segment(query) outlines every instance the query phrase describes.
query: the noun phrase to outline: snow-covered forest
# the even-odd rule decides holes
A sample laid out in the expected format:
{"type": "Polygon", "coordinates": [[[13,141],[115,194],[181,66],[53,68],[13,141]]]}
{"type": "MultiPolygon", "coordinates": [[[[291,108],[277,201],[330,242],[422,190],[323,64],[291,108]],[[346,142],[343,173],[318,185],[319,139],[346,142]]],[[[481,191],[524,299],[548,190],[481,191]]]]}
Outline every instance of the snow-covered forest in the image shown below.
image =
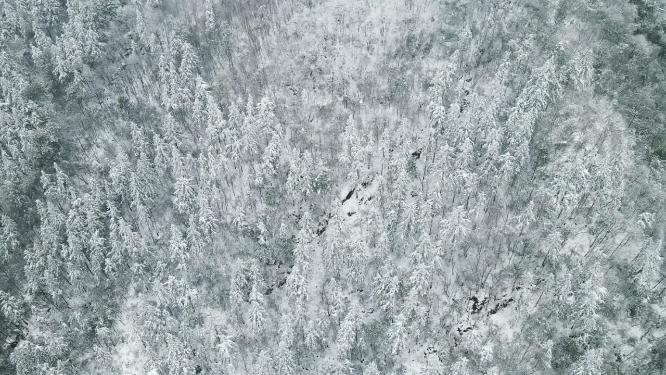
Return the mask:
{"type": "Polygon", "coordinates": [[[99,374],[243,374],[270,375],[333,374],[381,375],[572,374],[666,374],[666,86],[666,3],[662,0],[0,0],[0,374],[40,375],[99,374]]]}

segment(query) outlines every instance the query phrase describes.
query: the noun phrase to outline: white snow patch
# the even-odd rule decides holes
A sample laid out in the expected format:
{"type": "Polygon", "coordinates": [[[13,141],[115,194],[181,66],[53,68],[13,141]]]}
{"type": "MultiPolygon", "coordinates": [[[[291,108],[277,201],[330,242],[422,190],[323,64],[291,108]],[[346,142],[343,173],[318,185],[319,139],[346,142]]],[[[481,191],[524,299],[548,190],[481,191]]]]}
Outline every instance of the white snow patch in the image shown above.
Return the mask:
{"type": "Polygon", "coordinates": [[[513,341],[514,338],[519,331],[519,322],[516,316],[516,313],[513,308],[508,306],[501,309],[490,317],[490,321],[498,327],[501,334],[508,342],[513,341]]]}

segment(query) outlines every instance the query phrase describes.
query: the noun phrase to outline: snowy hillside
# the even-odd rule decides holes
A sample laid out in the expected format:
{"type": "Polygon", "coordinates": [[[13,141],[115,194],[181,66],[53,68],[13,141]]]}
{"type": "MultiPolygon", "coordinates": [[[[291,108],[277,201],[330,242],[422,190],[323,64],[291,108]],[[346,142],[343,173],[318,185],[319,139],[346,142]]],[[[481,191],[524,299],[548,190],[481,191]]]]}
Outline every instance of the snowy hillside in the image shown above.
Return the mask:
{"type": "Polygon", "coordinates": [[[590,374],[666,374],[666,273],[664,237],[666,211],[666,5],[651,0],[0,0],[0,374],[229,374],[286,375],[309,374],[590,374]]]}

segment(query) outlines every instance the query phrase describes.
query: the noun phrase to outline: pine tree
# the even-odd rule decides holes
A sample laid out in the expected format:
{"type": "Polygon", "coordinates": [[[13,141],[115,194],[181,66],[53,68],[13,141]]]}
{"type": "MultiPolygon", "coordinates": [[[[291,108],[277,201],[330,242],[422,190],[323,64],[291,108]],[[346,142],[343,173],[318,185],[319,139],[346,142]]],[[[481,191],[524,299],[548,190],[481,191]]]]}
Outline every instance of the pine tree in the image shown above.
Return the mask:
{"type": "Polygon", "coordinates": [[[154,153],[154,160],[153,162],[157,171],[158,171],[160,175],[166,175],[169,167],[170,155],[170,151],[168,146],[161,136],[157,134],[153,134],[154,153]]]}
{"type": "Polygon", "coordinates": [[[313,168],[313,164],[312,159],[309,153],[300,153],[294,150],[289,164],[289,172],[286,183],[286,188],[294,201],[307,197],[314,191],[314,179],[312,174],[313,168]]]}
{"type": "Polygon", "coordinates": [[[255,368],[256,374],[261,375],[272,375],[274,372],[272,364],[273,360],[270,355],[266,350],[261,350],[261,352],[259,353],[255,368]]]}
{"type": "Polygon", "coordinates": [[[198,185],[198,190],[196,199],[197,211],[198,213],[196,225],[201,228],[202,233],[206,239],[207,238],[212,235],[219,221],[215,214],[211,200],[212,200],[214,195],[210,186],[204,182],[198,185]]]}
{"type": "Polygon", "coordinates": [[[635,277],[635,281],[641,293],[649,295],[660,280],[660,271],[662,262],[662,258],[660,255],[660,250],[663,246],[661,241],[655,244],[653,241],[646,241],[639,253],[637,261],[637,266],[638,270],[635,277]]]}
{"type": "Polygon", "coordinates": [[[104,273],[105,267],[105,260],[107,256],[106,252],[106,248],[105,239],[101,237],[97,229],[92,235],[89,240],[90,263],[90,267],[91,271],[97,282],[100,282],[101,278],[106,275],[104,273]]]}
{"type": "Polygon", "coordinates": [[[322,332],[321,321],[317,321],[310,319],[306,324],[304,328],[304,341],[306,348],[312,352],[316,352],[319,350],[322,337],[322,332]]]}
{"type": "Polygon", "coordinates": [[[1,231],[0,232],[0,257],[3,261],[7,261],[11,257],[16,256],[19,249],[20,243],[18,239],[18,235],[16,225],[14,221],[9,217],[3,214],[0,218],[1,231]]]}
{"type": "Polygon", "coordinates": [[[211,33],[215,30],[217,25],[216,21],[216,17],[212,3],[212,0],[206,0],[205,3],[205,15],[206,19],[205,26],[206,32],[211,33]]]}
{"type": "Polygon", "coordinates": [[[261,185],[271,180],[274,175],[276,174],[281,150],[281,140],[279,132],[274,132],[266,148],[262,157],[262,162],[257,174],[258,175],[256,180],[257,184],[261,185]]]}
{"type": "Polygon", "coordinates": [[[196,73],[199,63],[195,48],[187,42],[181,42],[181,59],[179,69],[179,79],[178,84],[179,94],[178,98],[180,99],[179,104],[182,105],[186,103],[188,104],[192,103],[192,89],[194,88],[196,73]]]}
{"type": "Polygon", "coordinates": [[[122,241],[119,227],[117,210],[111,201],[107,203],[109,220],[109,244],[110,250],[107,254],[107,258],[105,260],[105,273],[110,276],[116,279],[120,276],[120,272],[124,271],[123,268],[126,255],[122,241]]]}
{"type": "Polygon", "coordinates": [[[221,358],[223,362],[230,362],[238,348],[237,344],[233,341],[231,336],[222,332],[221,334],[218,334],[218,342],[216,346],[217,348],[219,357],[221,358]]]}
{"type": "Polygon", "coordinates": [[[87,236],[85,222],[85,216],[81,211],[82,201],[78,199],[72,203],[72,207],[69,212],[65,225],[65,229],[67,245],[63,245],[63,249],[62,254],[67,263],[67,271],[70,281],[81,288],[85,280],[82,279],[85,271],[92,273],[89,266],[86,252],[86,238],[87,236]]]}
{"type": "Polygon", "coordinates": [[[169,251],[171,262],[176,265],[176,269],[183,269],[187,268],[187,261],[190,256],[187,251],[187,245],[183,238],[182,233],[176,224],[172,224],[171,227],[169,241],[169,251]]]}
{"type": "Polygon", "coordinates": [[[249,309],[247,322],[250,330],[250,334],[254,337],[258,337],[263,331],[265,326],[266,316],[263,294],[258,290],[257,285],[253,285],[249,298],[250,305],[249,309]]]}
{"type": "Polygon", "coordinates": [[[121,197],[122,201],[127,201],[129,196],[128,193],[130,170],[130,163],[128,155],[123,150],[117,154],[115,159],[109,172],[109,176],[111,180],[111,192],[117,196],[121,197]]]}
{"type": "Polygon", "coordinates": [[[406,318],[404,314],[400,313],[393,322],[390,327],[388,331],[388,338],[390,345],[390,351],[394,356],[401,352],[404,347],[407,343],[407,335],[406,318]]]}
{"type": "Polygon", "coordinates": [[[336,343],[338,354],[341,358],[345,358],[350,352],[356,344],[356,339],[360,326],[360,319],[357,305],[353,304],[350,308],[339,329],[337,335],[336,343]]]}
{"type": "Polygon", "coordinates": [[[275,375],[294,375],[296,372],[296,365],[293,356],[293,354],[287,343],[283,341],[280,341],[277,349],[275,355],[275,375]]]}
{"type": "Polygon", "coordinates": [[[174,185],[174,191],[173,202],[175,206],[181,214],[185,215],[189,214],[192,210],[194,206],[195,193],[192,179],[188,177],[183,173],[176,178],[174,185]]]}

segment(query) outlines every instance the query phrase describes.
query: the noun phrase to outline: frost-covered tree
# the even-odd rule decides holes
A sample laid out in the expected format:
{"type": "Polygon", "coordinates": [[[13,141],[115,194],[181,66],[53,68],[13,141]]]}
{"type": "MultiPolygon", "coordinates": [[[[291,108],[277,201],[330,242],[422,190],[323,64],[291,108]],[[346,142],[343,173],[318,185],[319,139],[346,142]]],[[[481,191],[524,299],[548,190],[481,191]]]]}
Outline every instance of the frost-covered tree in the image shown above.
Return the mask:
{"type": "Polygon", "coordinates": [[[663,374],[664,277],[665,147],[664,10],[656,1],[446,1],[410,0],[232,1],[4,0],[0,2],[0,348],[0,373],[37,374],[147,373],[152,374],[445,374],[499,373],[663,374]]]}

